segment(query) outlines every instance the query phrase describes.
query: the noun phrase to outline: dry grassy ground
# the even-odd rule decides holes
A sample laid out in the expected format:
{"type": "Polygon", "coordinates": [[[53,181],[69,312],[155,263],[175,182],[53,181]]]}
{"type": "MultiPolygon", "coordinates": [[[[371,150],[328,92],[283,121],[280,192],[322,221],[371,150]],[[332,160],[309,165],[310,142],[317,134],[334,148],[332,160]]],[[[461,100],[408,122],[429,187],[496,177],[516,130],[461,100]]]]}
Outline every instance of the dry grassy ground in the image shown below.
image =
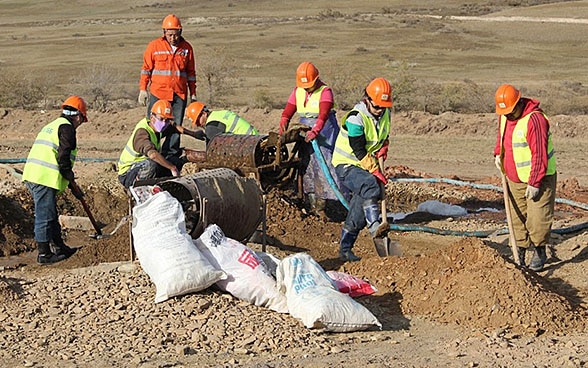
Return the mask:
{"type": "MultiPolygon", "coordinates": [[[[501,235],[482,240],[417,232],[393,232],[405,252],[404,257],[377,258],[368,235],[363,231],[356,247],[363,260],[356,264],[341,264],[336,256],[342,214],[329,207],[333,222],[326,223],[306,213],[287,190],[269,193],[268,219],[269,251],[281,257],[297,251],[309,252],[325,269],[341,270],[370,280],[379,290],[376,295],[359,299],[383,323],[383,329],[346,334],[322,334],[309,331],[293,318],[259,309],[222,293],[210,290],[153,305],[154,287],[138,264],[95,264],[128,260],[128,227],[123,227],[113,238],[90,242],[84,232],[65,231],[67,243],[82,248],[70,259],[52,267],[37,267],[32,250],[32,198],[8,172],[0,173],[0,250],[18,254],[0,261],[0,361],[9,366],[90,367],[134,366],[141,367],[219,366],[272,367],[462,367],[580,367],[588,364],[587,312],[588,288],[584,275],[588,245],[586,231],[554,236],[548,267],[539,275],[511,264],[507,236],[501,235]]],[[[186,35],[202,58],[217,45],[238,64],[237,90],[218,106],[234,108],[263,132],[274,131],[281,111],[247,108],[260,90],[282,105],[293,85],[293,70],[304,58],[316,62],[327,81],[354,74],[363,83],[376,74],[392,78],[397,62],[408,62],[411,75],[423,82],[470,80],[486,88],[490,107],[495,86],[508,80],[536,93],[549,114],[550,91],[539,86],[567,82],[585,84],[586,23],[568,21],[588,19],[588,1],[560,2],[527,7],[531,1],[466,3],[462,1],[336,1],[217,1],[152,3],[143,1],[105,2],[0,1],[0,70],[55,78],[55,99],[84,87],[73,82],[91,65],[104,65],[121,75],[122,108],[106,112],[90,111],[90,122],[79,129],[80,158],[116,158],[143,110],[134,106],[141,55],[148,40],[158,36],[161,17],[173,11],[182,17],[186,35]],[[539,22],[514,17],[543,18],[539,22]],[[469,15],[483,18],[451,18],[469,15]]],[[[425,114],[416,111],[396,113],[387,174],[459,178],[500,185],[491,157],[495,128],[494,114],[425,114]]],[[[551,116],[558,159],[558,196],[586,203],[588,180],[588,121],[585,116],[551,116]]],[[[387,184],[388,211],[414,210],[417,204],[429,198],[466,206],[471,210],[488,206],[501,209],[501,193],[441,184],[387,184]]],[[[127,211],[126,196],[118,184],[112,162],[78,163],[75,171],[97,218],[110,230],[127,211]]],[[[25,157],[38,129],[59,111],[6,109],[0,121],[0,159],[25,157]]],[[[461,231],[491,230],[504,227],[504,213],[471,213],[463,218],[412,217],[405,223],[461,231]]],[[[556,229],[587,221],[585,211],[566,205],[556,206],[556,229]]],[[[61,212],[83,216],[80,204],[68,193],[59,202],[61,212]]],[[[182,143],[191,148],[203,148],[186,137],[182,143]]],[[[207,96],[206,86],[200,78],[200,96],[207,96]]]]}

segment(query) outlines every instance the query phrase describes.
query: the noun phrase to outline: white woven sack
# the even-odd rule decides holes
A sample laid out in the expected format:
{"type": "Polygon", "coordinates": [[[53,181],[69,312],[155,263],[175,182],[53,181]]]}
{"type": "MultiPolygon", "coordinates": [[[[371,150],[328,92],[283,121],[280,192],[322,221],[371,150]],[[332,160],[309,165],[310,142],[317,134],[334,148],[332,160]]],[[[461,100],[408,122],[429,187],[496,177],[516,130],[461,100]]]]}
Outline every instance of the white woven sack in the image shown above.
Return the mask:
{"type": "Polygon", "coordinates": [[[277,290],[275,280],[271,275],[262,259],[257,256],[255,252],[236,240],[226,237],[220,228],[214,224],[209,226],[200,237],[194,241],[198,248],[213,266],[223,270],[228,275],[227,279],[216,282],[218,287],[238,298],[258,306],[266,307],[280,313],[288,313],[287,304],[285,296],[277,290]]]}
{"type": "Polygon", "coordinates": [[[194,245],[190,236],[186,231],[183,210],[180,203],[167,192],[161,192],[154,195],[142,203],[134,207],[132,231],[135,250],[141,266],[149,276],[156,287],[155,304],[164,301],[171,297],[199,291],[207,288],[216,282],[228,276],[221,270],[214,268],[194,245]]]}
{"type": "Polygon", "coordinates": [[[317,262],[304,252],[285,257],[278,266],[277,273],[277,280],[278,288],[286,294],[290,314],[296,318],[301,320],[306,327],[312,329],[319,329],[334,332],[345,332],[363,330],[375,326],[381,328],[381,324],[370,311],[347,295],[338,291],[331,279],[317,262]]]}

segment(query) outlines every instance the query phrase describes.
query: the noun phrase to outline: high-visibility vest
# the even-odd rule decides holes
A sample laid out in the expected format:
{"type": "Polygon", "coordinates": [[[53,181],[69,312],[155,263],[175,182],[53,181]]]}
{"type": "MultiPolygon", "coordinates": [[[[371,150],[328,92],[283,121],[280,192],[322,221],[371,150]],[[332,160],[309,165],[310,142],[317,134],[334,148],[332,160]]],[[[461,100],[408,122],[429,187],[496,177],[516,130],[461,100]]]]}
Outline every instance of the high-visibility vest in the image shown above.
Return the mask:
{"type": "Polygon", "coordinates": [[[332,163],[334,167],[341,164],[349,164],[361,167],[360,161],[354,154],[350,145],[346,125],[347,119],[351,113],[357,113],[362,118],[364,129],[364,133],[366,140],[366,149],[368,154],[373,154],[379,150],[388,137],[390,128],[390,109],[385,109],[377,127],[373,119],[364,113],[358,110],[351,110],[342,118],[343,124],[336,141],[332,159],[332,163]]]}
{"type": "MultiPolygon", "coordinates": [[[[518,177],[523,182],[528,182],[531,172],[532,154],[527,141],[527,136],[528,122],[532,113],[530,113],[518,120],[512,133],[512,145],[513,157],[515,164],[518,177]]],[[[546,173],[545,175],[553,175],[556,171],[556,165],[555,152],[551,137],[551,131],[548,134],[548,144],[547,148],[548,162],[546,173]]],[[[503,114],[500,119],[500,123],[501,141],[502,141],[506,126],[506,118],[503,114]]],[[[536,113],[541,113],[547,120],[547,117],[542,112],[533,112],[536,113]]],[[[503,148],[501,144],[501,152],[503,148]]]]}
{"type": "Polygon", "coordinates": [[[158,98],[163,100],[172,101],[174,93],[183,99],[187,99],[188,89],[194,92],[196,87],[195,66],[193,47],[185,39],[181,38],[175,50],[175,52],[164,37],[159,37],[149,43],[144,53],[140,79],[140,90],[146,90],[149,84],[149,92],[158,98]]]}
{"type": "MultiPolygon", "coordinates": [[[[22,180],[50,187],[62,192],[67,188],[69,181],[62,176],[59,170],[57,158],[58,158],[59,139],[58,133],[59,127],[63,124],[72,124],[66,118],[61,117],[44,126],[38,134],[30,151],[23,171],[22,180]]],[[[71,151],[70,161],[73,169],[77,153],[77,147],[71,151]]]]}
{"type": "Polygon", "coordinates": [[[300,118],[306,118],[317,119],[319,115],[319,110],[320,100],[322,93],[323,89],[327,87],[326,85],[323,85],[311,93],[307,100],[307,91],[303,88],[297,87],[295,96],[296,100],[297,113],[300,118]]]}
{"type": "MultiPolygon", "coordinates": [[[[307,100],[307,91],[303,88],[297,87],[295,94],[297,111],[299,118],[299,122],[312,128],[315,125],[319,115],[320,109],[320,100],[323,90],[328,87],[323,84],[309,95],[307,100]]],[[[320,133],[323,138],[318,143],[332,148],[340,130],[337,121],[333,103],[333,107],[328,114],[328,118],[320,133]]]]}
{"type": "Polygon", "coordinates": [[[118,163],[118,174],[121,175],[125,174],[133,164],[146,160],[147,156],[134,150],[133,144],[136,133],[139,129],[145,129],[148,133],[151,141],[159,152],[160,148],[160,139],[151,127],[147,118],[145,118],[138,122],[134,129],[121,154],[118,163]]]}
{"type": "Polygon", "coordinates": [[[259,133],[252,125],[235,113],[231,111],[227,110],[221,110],[219,111],[211,111],[207,119],[207,122],[218,121],[225,125],[225,133],[229,133],[241,135],[259,135],[259,133]]]}

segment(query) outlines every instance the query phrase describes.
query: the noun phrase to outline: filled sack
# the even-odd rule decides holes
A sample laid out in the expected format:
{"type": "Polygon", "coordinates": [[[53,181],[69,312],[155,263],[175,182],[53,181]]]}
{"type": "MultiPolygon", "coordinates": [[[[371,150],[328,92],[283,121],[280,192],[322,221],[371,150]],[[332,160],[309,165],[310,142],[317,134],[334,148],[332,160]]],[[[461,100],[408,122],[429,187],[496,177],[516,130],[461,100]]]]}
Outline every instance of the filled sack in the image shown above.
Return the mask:
{"type": "Polygon", "coordinates": [[[287,257],[282,260],[277,269],[277,282],[279,290],[285,293],[290,314],[296,318],[301,320],[307,328],[336,332],[345,332],[363,330],[375,326],[381,328],[381,324],[369,310],[354,300],[349,296],[338,291],[334,282],[319,264],[306,253],[299,253],[287,257]]]}
{"type": "Polygon", "coordinates": [[[149,276],[156,287],[155,303],[159,303],[172,297],[202,290],[227,277],[226,273],[212,266],[208,260],[194,245],[191,237],[186,231],[183,209],[177,199],[164,191],[153,195],[133,208],[133,218],[132,231],[134,248],[142,268],[149,276]]]}
{"type": "Polygon", "coordinates": [[[219,288],[242,300],[246,301],[258,306],[266,307],[280,313],[288,313],[286,297],[277,290],[275,278],[271,274],[262,259],[252,250],[238,241],[226,237],[218,225],[211,224],[207,227],[202,235],[193,242],[210,262],[214,266],[224,271],[228,277],[215,283],[219,288]]]}

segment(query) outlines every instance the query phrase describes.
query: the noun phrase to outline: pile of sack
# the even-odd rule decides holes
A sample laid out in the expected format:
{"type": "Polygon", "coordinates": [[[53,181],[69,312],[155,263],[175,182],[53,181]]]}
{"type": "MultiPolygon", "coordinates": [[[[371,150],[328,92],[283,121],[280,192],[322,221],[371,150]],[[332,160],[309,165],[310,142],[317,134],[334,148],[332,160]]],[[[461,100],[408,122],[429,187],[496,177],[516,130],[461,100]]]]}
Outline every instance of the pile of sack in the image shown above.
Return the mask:
{"type": "Polygon", "coordinates": [[[143,270],[148,274],[156,288],[155,303],[162,302],[172,297],[201,291],[213,285],[237,298],[279,313],[288,313],[300,320],[308,328],[337,332],[363,330],[375,326],[381,328],[380,322],[369,310],[351,297],[374,293],[376,289],[367,282],[343,273],[332,271],[327,272],[307,253],[297,253],[280,260],[268,253],[258,252],[231,238],[227,238],[218,226],[210,225],[196,241],[187,233],[181,203],[167,192],[163,191],[151,196],[134,207],[132,232],[136,254],[143,270]]]}

